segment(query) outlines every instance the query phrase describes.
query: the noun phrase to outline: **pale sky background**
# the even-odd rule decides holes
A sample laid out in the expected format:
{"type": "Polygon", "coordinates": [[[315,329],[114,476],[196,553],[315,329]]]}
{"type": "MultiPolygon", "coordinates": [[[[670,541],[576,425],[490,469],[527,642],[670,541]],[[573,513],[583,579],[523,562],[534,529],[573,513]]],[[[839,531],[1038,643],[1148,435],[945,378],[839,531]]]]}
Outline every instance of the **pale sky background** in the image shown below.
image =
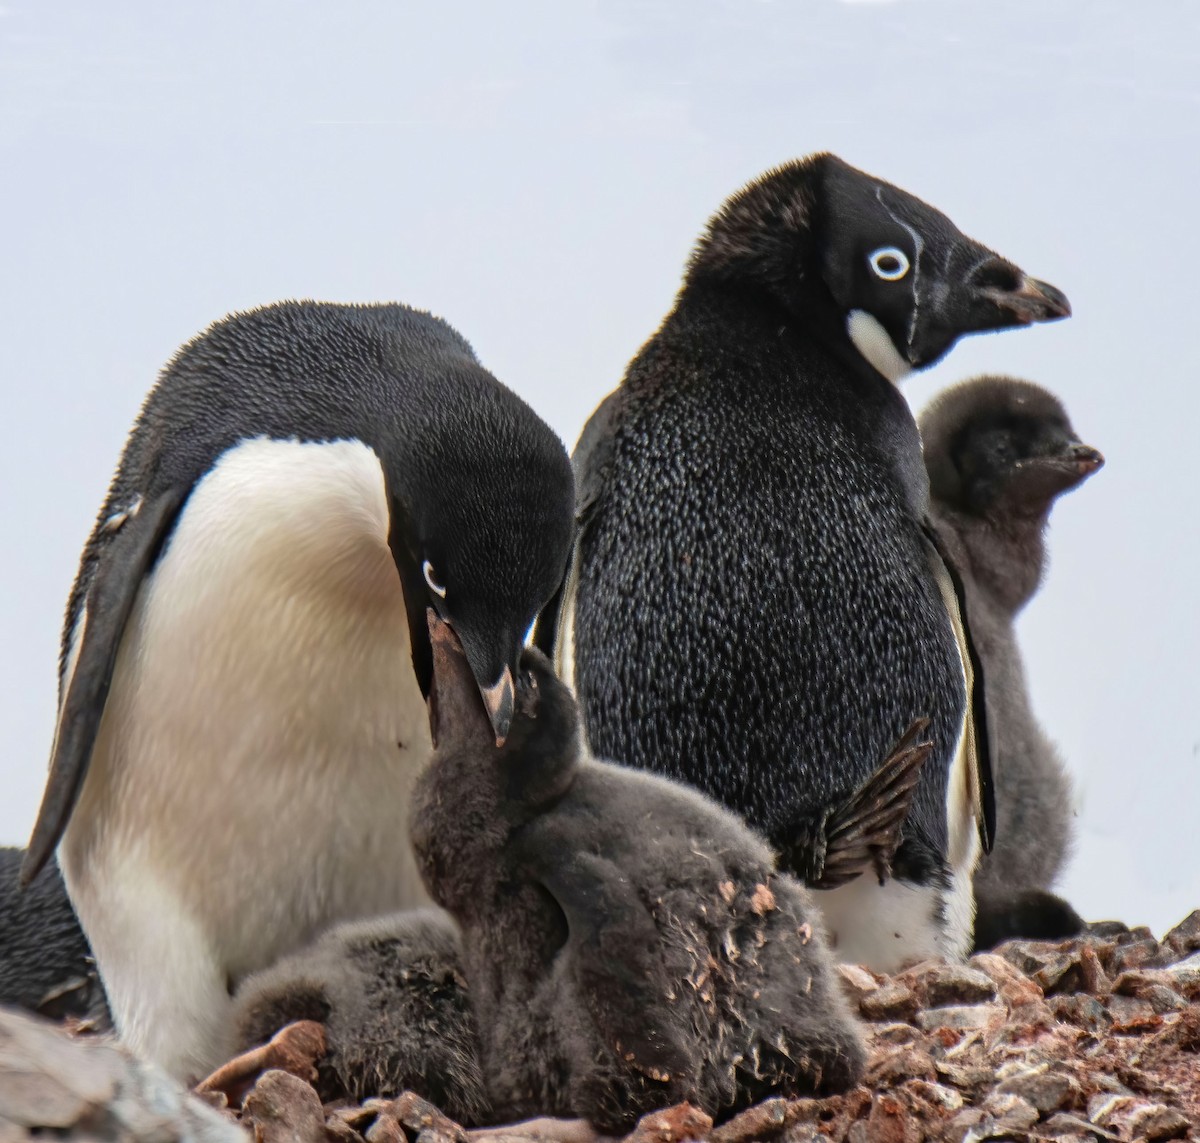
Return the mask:
{"type": "Polygon", "coordinates": [[[1200,629],[1199,586],[1200,330],[1200,7],[1191,0],[1061,0],[841,2],[837,0],[479,3],[11,0],[0,6],[0,385],[7,431],[0,455],[0,842],[24,844],[39,799],[52,730],[60,618],[81,548],[140,400],[174,349],[223,313],[288,297],[407,301],[443,315],[472,341],[482,360],[573,443],[586,416],[669,308],[688,250],[709,214],[740,184],[778,162],[824,148],[927,199],[970,234],[1067,292],[1076,311],[1069,323],[970,340],[904,390],[916,408],[941,387],[986,369],[1030,377],[1062,396],[1082,437],[1105,452],[1109,465],[1055,512],[1050,579],[1020,627],[1036,706],[1079,780],[1081,838],[1063,890],[1085,914],[1166,928],[1200,903],[1200,629]]]}

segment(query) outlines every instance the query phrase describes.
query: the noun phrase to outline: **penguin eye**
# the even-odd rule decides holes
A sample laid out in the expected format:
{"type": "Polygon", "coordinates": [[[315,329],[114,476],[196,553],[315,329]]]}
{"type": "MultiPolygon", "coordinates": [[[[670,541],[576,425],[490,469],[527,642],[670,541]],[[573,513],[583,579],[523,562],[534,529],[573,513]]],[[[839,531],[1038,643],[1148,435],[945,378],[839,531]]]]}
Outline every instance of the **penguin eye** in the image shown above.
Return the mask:
{"type": "Polygon", "coordinates": [[[446,598],[446,588],[437,582],[432,564],[429,560],[424,560],[422,568],[423,574],[428,587],[437,595],[442,598],[446,598]]]}
{"type": "Polygon", "coordinates": [[[909,272],[910,264],[907,255],[899,248],[892,246],[887,246],[876,249],[867,257],[872,270],[876,276],[886,281],[894,281],[902,279],[909,272]]]}

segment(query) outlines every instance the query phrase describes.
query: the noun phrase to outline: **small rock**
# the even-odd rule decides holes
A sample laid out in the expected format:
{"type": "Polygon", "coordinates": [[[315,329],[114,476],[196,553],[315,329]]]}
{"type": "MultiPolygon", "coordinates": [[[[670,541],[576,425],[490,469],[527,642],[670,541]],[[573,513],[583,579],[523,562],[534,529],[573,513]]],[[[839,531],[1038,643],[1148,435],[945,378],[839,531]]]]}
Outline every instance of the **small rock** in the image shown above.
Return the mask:
{"type": "Polygon", "coordinates": [[[985,1119],[985,1113],[977,1107],[969,1107],[962,1110],[954,1116],[946,1123],[942,1133],[941,1138],[949,1143],[959,1143],[966,1139],[980,1139],[984,1137],[973,1132],[985,1119]]]}
{"type": "Polygon", "coordinates": [[[929,1053],[912,1046],[903,1046],[884,1053],[876,1053],[870,1063],[863,1081],[871,1089],[900,1084],[909,1079],[918,1078],[933,1080],[936,1074],[932,1058],[929,1053]]]}
{"type": "Polygon", "coordinates": [[[837,969],[842,987],[845,994],[852,1004],[857,1004],[862,997],[878,989],[879,983],[874,974],[862,966],[838,963],[837,969]]]}
{"type": "Polygon", "coordinates": [[[1115,1131],[1121,1138],[1134,1139],[1163,1140],[1182,1137],[1188,1131],[1189,1121],[1176,1110],[1161,1104],[1156,1104],[1127,1095],[1114,1095],[1100,1094],[1089,1101],[1089,1117],[1094,1124],[1115,1131]]]}
{"type": "Polygon", "coordinates": [[[1156,1021],[1161,1022],[1150,1002],[1134,997],[1113,994],[1109,999],[1106,1006],[1117,1030],[1122,1031],[1136,1031],[1149,1030],[1154,1027],[1156,1021]]]}
{"type": "Polygon", "coordinates": [[[939,1076],[960,1090],[974,1092],[993,1080],[993,1070],[987,1067],[957,1064],[944,1059],[935,1059],[934,1064],[935,1070],[939,1076]]]}
{"type": "Polygon", "coordinates": [[[1200,949],[1200,908],[1191,913],[1181,922],[1173,928],[1164,936],[1162,944],[1170,948],[1176,959],[1180,959],[1192,952],[1200,949]]]}
{"type": "Polygon", "coordinates": [[[1049,1071],[1046,1064],[1041,1067],[1005,1078],[996,1088],[997,1093],[1017,1095],[1027,1101],[1043,1114],[1075,1106],[1081,1098],[1080,1084],[1071,1076],[1058,1072],[1049,1071]]]}
{"type": "Polygon", "coordinates": [[[682,1140],[693,1140],[706,1139],[712,1130],[712,1118],[687,1102],[642,1116],[631,1133],[626,1138],[625,1143],[678,1143],[682,1140]]]}
{"type": "Polygon", "coordinates": [[[818,1122],[818,1113],[812,1106],[813,1100],[788,1100],[781,1098],[772,1098],[742,1112],[711,1132],[708,1143],[751,1143],[762,1138],[774,1136],[797,1124],[818,1122]]]}
{"type": "Polygon", "coordinates": [[[1163,949],[1153,937],[1147,937],[1119,947],[1114,951],[1108,970],[1114,977],[1132,969],[1143,968],[1161,967],[1176,959],[1169,948],[1163,949]]]}
{"type": "Polygon", "coordinates": [[[934,1007],[953,1005],[970,1005],[992,1000],[996,997],[996,984],[986,973],[966,965],[942,962],[928,962],[902,973],[900,980],[911,987],[924,1005],[934,1007]]]}
{"type": "Polygon", "coordinates": [[[895,981],[890,981],[862,998],[859,1005],[860,1011],[866,1019],[874,1021],[909,1021],[915,1016],[920,1006],[917,996],[911,989],[895,981]]]}
{"type": "Polygon", "coordinates": [[[984,1028],[994,1019],[999,1020],[1003,1018],[1001,1009],[995,1005],[980,1005],[944,1007],[924,1010],[917,1014],[918,1025],[925,1030],[944,1028],[962,1031],[984,1028]]]}
{"type": "Polygon", "coordinates": [[[274,1069],[264,1072],[244,1101],[244,1118],[253,1123],[255,1143],[325,1143],[325,1118],[320,1099],[312,1085],[287,1072],[274,1069]]]}
{"type": "Polygon", "coordinates": [[[1113,1018],[1101,1002],[1090,995],[1079,994],[1070,996],[1056,996],[1049,1002],[1050,1010],[1056,1020],[1072,1024],[1091,1032],[1097,1032],[1113,1025],[1113,1018]]]}
{"type": "Polygon", "coordinates": [[[1200,952],[1184,960],[1169,966],[1162,970],[1169,980],[1173,988],[1190,1001],[1200,1000],[1200,952]]]}
{"type": "Polygon", "coordinates": [[[195,1089],[198,1094],[222,1093],[232,1105],[238,1106],[261,1074],[270,1069],[285,1071],[309,1083],[315,1083],[317,1076],[316,1064],[326,1054],[326,1036],[324,1026],[312,1021],[298,1021],[284,1027],[265,1045],[251,1049],[229,1061],[206,1078],[195,1089]]]}
{"type": "Polygon", "coordinates": [[[1038,1136],[1054,1139],[1119,1140],[1119,1136],[1069,1113],[1058,1113],[1039,1125],[1038,1136]]]}
{"type": "Polygon", "coordinates": [[[869,1143],[923,1143],[925,1133],[904,1100],[891,1093],[878,1093],[873,1100],[866,1124],[865,1140],[869,1143]]]}
{"type": "Polygon", "coordinates": [[[992,1117],[997,1127],[1012,1130],[1024,1130],[1036,1123],[1039,1117],[1038,1111],[1028,1100],[1013,1094],[994,1092],[984,1100],[982,1107],[983,1111],[992,1117]]]}
{"type": "MultiPolygon", "coordinates": [[[[1044,999],[1041,989],[1018,970],[1007,956],[986,953],[973,956],[970,963],[988,976],[996,985],[1000,997],[1011,1009],[1028,1004],[1039,1003],[1044,999]]],[[[1007,949],[1026,942],[1009,942],[1001,948],[1007,949]]]]}
{"type": "Polygon", "coordinates": [[[963,1107],[964,1100],[961,1094],[953,1088],[934,1082],[918,1079],[908,1081],[907,1088],[921,1100],[934,1106],[947,1113],[957,1111],[963,1107]]]}
{"type": "Polygon", "coordinates": [[[1111,988],[1111,983],[1094,948],[1089,944],[1083,944],[1080,949],[1079,960],[1083,986],[1083,991],[1095,996],[1107,996],[1111,988]]]}
{"type": "Polygon", "coordinates": [[[1190,1124],[1189,1119],[1176,1109],[1158,1105],[1144,1108],[1134,1113],[1130,1121],[1130,1130],[1132,1138],[1154,1141],[1184,1138],[1188,1133],[1190,1124]]]}
{"type": "Polygon", "coordinates": [[[1130,932],[1127,925],[1119,921],[1101,921],[1088,924],[1085,931],[1087,935],[1104,938],[1115,938],[1130,932]]]}
{"type": "Polygon", "coordinates": [[[1158,1014],[1179,1010],[1186,1006],[1184,999],[1171,986],[1172,978],[1166,970],[1132,970],[1121,974],[1113,984],[1113,992],[1120,995],[1134,997],[1147,1001],[1158,1014]]]}

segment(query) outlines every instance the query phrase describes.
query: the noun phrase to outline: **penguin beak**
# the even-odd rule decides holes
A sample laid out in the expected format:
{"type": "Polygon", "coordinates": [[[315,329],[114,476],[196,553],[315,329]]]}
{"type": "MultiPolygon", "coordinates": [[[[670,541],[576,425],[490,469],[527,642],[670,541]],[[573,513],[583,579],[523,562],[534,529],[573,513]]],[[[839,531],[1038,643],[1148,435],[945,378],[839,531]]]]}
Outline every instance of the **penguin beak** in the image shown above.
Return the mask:
{"type": "Polygon", "coordinates": [[[1022,272],[1016,289],[1007,290],[997,286],[986,286],[978,291],[980,296],[990,301],[1002,311],[1011,315],[1012,324],[1024,325],[1063,319],[1072,315],[1070,304],[1064,293],[1052,285],[1030,277],[1022,272]]]}
{"type": "Polygon", "coordinates": [[[1075,487],[1103,467],[1105,460],[1100,451],[1091,446],[1078,442],[1070,442],[1061,452],[1050,455],[1025,458],[1017,463],[1016,467],[1019,478],[1023,484],[1040,486],[1049,495],[1055,495],[1075,487]]]}
{"type": "Polygon", "coordinates": [[[950,265],[944,275],[928,274],[923,278],[916,319],[911,326],[905,357],[914,368],[924,368],[941,358],[960,337],[974,333],[993,331],[1062,319],[1071,315],[1071,306],[1064,293],[1052,285],[1033,278],[1013,264],[964,238],[950,259],[950,265]]]}
{"type": "Polygon", "coordinates": [[[513,715],[515,699],[515,685],[511,668],[506,665],[497,681],[490,686],[481,686],[480,691],[493,728],[497,747],[503,746],[507,738],[513,715]]]}

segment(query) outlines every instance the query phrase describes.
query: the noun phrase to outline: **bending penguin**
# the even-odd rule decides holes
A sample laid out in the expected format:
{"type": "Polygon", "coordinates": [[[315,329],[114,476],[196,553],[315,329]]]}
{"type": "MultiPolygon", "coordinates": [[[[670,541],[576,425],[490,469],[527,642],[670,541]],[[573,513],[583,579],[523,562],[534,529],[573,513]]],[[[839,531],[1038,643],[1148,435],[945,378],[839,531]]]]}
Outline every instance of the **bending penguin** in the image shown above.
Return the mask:
{"type": "Polygon", "coordinates": [[[182,1080],[197,1079],[228,1056],[233,1045],[230,992],[239,979],[293,950],[336,921],[397,910],[425,900],[404,823],[413,780],[431,752],[425,697],[432,667],[424,613],[430,606],[457,630],[497,742],[507,734],[513,703],[513,676],[525,633],[561,578],[570,548],[572,477],[563,445],[527,405],[484,370],[463,338],[441,320],[401,305],[351,306],[292,301],[227,318],[183,348],[160,376],[132,430],[71,594],[63,643],[59,714],[48,783],[23,872],[28,881],[58,846],[66,884],[95,954],[118,1030],[128,1045],[182,1080]]]}
{"type": "Polygon", "coordinates": [[[1071,312],[1063,294],[962,234],[945,216],[915,197],[826,153],[773,169],[723,204],[694,251],[674,307],[585,428],[575,452],[578,532],[572,571],[538,638],[577,692],[589,745],[599,754],[691,783],[741,814],[812,887],[833,887],[819,896],[839,957],[887,970],[928,956],[964,956],[972,944],[971,874],[990,833],[990,785],[978,671],[960,613],[959,590],[927,521],[928,489],[916,424],[897,386],[907,373],[939,361],[961,335],[1063,318],[1071,312]],[[922,770],[889,877],[825,878],[828,832],[896,737],[918,716],[929,716],[934,753],[922,770]]]}
{"type": "Polygon", "coordinates": [[[1072,786],[1059,754],[1033,714],[1015,630],[1015,619],[1040,586],[1046,566],[1045,529],[1056,498],[1075,488],[1104,465],[1102,454],[1079,439],[1060,401],[1037,384],[1008,377],[988,376],[962,383],[937,396],[918,417],[931,489],[932,515],[941,539],[962,577],[972,636],[983,666],[990,722],[996,803],[997,839],[992,852],[983,858],[974,878],[977,904],[975,947],[984,950],[1008,938],[1059,939],[1079,933],[1084,924],[1069,904],[1050,891],[1072,846],[1072,786]]]}
{"type": "MultiPolygon", "coordinates": [[[[865,1050],[838,984],[811,897],[794,879],[777,873],[770,849],[735,817],[693,789],[588,757],[580,739],[577,705],[544,656],[530,648],[523,657],[509,741],[497,750],[460,644],[448,625],[430,617],[436,673],[432,699],[435,752],[414,793],[411,829],[422,872],[433,899],[451,913],[462,929],[463,967],[480,1037],[480,1062],[493,1114],[499,1123],[532,1115],[583,1116],[603,1131],[623,1132],[644,1112],[688,1100],[719,1119],[768,1096],[839,1092],[854,1084],[864,1068],[865,1050]]],[[[896,752],[920,763],[928,752],[913,731],[896,752]]]]}

